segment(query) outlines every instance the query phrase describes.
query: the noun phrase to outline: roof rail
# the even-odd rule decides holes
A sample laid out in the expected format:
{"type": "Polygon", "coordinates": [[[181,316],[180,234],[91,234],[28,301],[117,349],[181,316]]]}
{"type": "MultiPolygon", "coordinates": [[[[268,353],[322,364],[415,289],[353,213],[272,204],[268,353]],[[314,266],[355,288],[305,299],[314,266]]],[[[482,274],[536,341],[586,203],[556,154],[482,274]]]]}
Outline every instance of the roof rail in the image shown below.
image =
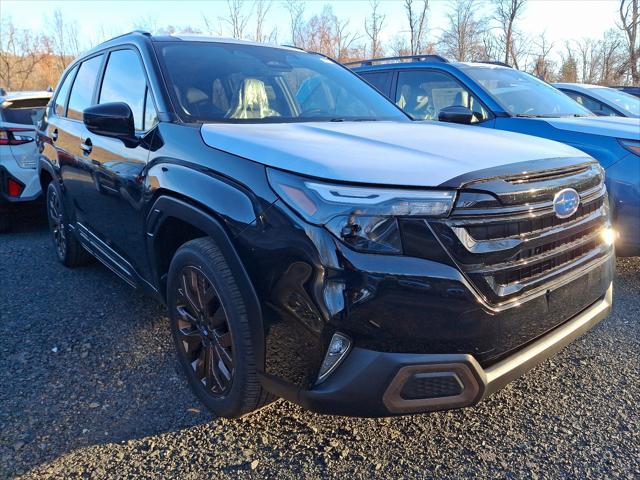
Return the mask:
{"type": "Polygon", "coordinates": [[[108,39],[100,43],[99,45],[101,45],[110,41],[126,36],[133,34],[140,34],[151,37],[151,33],[148,32],[140,29],[136,29],[136,30],[131,31],[108,39]]]}
{"type": "Polygon", "coordinates": [[[496,65],[510,68],[514,68],[512,66],[507,63],[499,61],[490,61],[486,60],[488,61],[482,61],[472,62],[475,63],[480,63],[496,65]]]}
{"type": "Polygon", "coordinates": [[[379,62],[383,62],[402,61],[406,60],[417,61],[431,61],[443,63],[449,63],[447,59],[439,55],[429,54],[423,55],[410,55],[369,59],[366,60],[349,62],[344,64],[346,66],[369,66],[379,62]]]}

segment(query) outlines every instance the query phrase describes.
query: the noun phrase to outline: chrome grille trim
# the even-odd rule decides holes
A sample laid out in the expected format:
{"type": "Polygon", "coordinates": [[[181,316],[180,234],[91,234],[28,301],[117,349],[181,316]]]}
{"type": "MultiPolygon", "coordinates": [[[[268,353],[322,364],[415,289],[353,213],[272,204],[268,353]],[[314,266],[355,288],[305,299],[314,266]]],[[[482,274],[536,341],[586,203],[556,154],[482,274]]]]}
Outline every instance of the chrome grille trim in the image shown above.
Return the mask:
{"type": "Polygon", "coordinates": [[[468,280],[490,304],[500,305],[527,298],[534,292],[568,281],[576,271],[587,269],[613,254],[613,248],[603,241],[603,229],[610,227],[609,212],[603,173],[600,167],[592,164],[553,172],[553,175],[529,173],[519,183],[516,177],[486,180],[474,182],[473,189],[460,191],[460,202],[447,219],[430,221],[432,230],[468,280]],[[552,198],[569,185],[576,189],[581,199],[578,211],[568,218],[560,218],[554,213],[552,198]],[[485,204],[483,208],[473,207],[474,198],[485,204]],[[528,183],[529,195],[520,183],[528,183]]]}

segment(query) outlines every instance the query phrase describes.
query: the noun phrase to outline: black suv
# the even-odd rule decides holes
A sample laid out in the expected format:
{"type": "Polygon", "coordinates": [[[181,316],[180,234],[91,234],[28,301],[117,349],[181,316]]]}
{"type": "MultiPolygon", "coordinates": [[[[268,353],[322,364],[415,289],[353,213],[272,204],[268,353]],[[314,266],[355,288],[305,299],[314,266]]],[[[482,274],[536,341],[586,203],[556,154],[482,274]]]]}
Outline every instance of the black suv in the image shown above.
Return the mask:
{"type": "Polygon", "coordinates": [[[142,288],[167,305],[178,358],[196,395],[216,414],[236,418],[281,396],[318,412],[350,415],[379,416],[462,407],[475,404],[581,334],[610,312],[614,257],[602,168],[589,156],[570,147],[542,139],[451,124],[416,123],[357,76],[326,57],[297,49],[202,37],[154,36],[136,31],[100,45],[71,64],[62,77],[39,133],[39,171],[57,257],[71,268],[94,256],[134,288],[142,288]]]}

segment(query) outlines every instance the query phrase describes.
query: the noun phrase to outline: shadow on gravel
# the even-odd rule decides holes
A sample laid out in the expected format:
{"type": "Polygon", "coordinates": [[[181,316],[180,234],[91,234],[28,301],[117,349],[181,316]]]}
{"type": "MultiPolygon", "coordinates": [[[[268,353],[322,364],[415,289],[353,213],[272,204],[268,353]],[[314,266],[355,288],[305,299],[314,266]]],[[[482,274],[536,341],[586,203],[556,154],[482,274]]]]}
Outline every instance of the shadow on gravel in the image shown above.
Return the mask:
{"type": "Polygon", "coordinates": [[[389,419],[361,419],[319,416],[282,401],[238,422],[213,418],[197,403],[178,369],[163,306],[130,288],[98,263],[71,271],[56,262],[44,217],[21,219],[12,233],[0,237],[0,477],[10,477],[29,472],[30,477],[94,475],[99,478],[115,476],[208,477],[214,472],[229,478],[321,478],[341,476],[352,478],[399,477],[487,477],[586,476],[585,472],[602,477],[623,468],[632,473],[637,465],[618,464],[617,459],[638,458],[633,433],[637,420],[638,383],[625,383],[624,378],[637,378],[637,365],[624,361],[638,356],[638,261],[630,261],[621,278],[628,298],[612,317],[550,361],[475,409],[389,419]],[[594,462],[593,458],[606,458],[606,462],[594,462]]]}

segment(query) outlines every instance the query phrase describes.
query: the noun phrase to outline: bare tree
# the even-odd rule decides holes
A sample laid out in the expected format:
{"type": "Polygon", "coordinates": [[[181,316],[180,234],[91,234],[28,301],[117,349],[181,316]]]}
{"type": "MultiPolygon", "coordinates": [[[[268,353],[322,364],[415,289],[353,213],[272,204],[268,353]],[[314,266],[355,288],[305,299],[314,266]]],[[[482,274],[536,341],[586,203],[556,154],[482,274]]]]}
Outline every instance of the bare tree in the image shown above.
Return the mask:
{"type": "Polygon", "coordinates": [[[578,68],[577,61],[574,54],[574,48],[570,42],[565,42],[565,53],[561,54],[562,61],[558,75],[558,81],[565,82],[574,83],[578,81],[578,68]]]}
{"type": "Polygon", "coordinates": [[[290,26],[291,44],[300,47],[304,47],[303,39],[302,39],[304,24],[304,15],[305,5],[303,0],[284,0],[284,8],[288,11],[290,19],[290,26]]]}
{"type": "Polygon", "coordinates": [[[476,8],[477,0],[457,0],[452,4],[453,10],[447,14],[448,24],[443,32],[439,42],[444,55],[455,59],[459,61],[475,61],[480,59],[485,56],[485,51],[483,43],[483,38],[485,30],[484,20],[476,18],[476,8]]]}
{"type": "Polygon", "coordinates": [[[495,6],[495,18],[499,25],[501,30],[501,41],[503,49],[503,61],[508,64],[512,63],[518,69],[519,57],[522,54],[521,49],[517,44],[518,32],[516,28],[516,22],[522,14],[527,0],[494,0],[495,6]]]}
{"type": "Polygon", "coordinates": [[[370,0],[371,13],[367,19],[366,17],[364,26],[366,34],[370,41],[370,56],[373,58],[379,57],[383,55],[383,50],[380,35],[385,23],[386,16],[379,13],[379,0],[370,0]]]}
{"type": "Polygon", "coordinates": [[[61,10],[55,10],[53,14],[53,18],[49,20],[49,35],[51,40],[53,51],[58,60],[60,71],[64,70],[71,60],[79,54],[81,49],[80,42],[79,28],[77,23],[73,21],[65,22],[61,10]]]}
{"type": "Polygon", "coordinates": [[[410,55],[411,51],[410,46],[408,45],[405,37],[400,35],[395,35],[391,40],[389,47],[390,51],[393,56],[405,56],[410,55]]]}
{"type": "Polygon", "coordinates": [[[547,81],[552,81],[554,62],[549,57],[554,47],[553,43],[550,43],[547,38],[546,31],[543,31],[533,43],[536,48],[534,55],[534,61],[532,73],[541,79],[547,81]]]}
{"type": "Polygon", "coordinates": [[[0,28],[0,85],[8,90],[23,89],[30,81],[39,64],[44,61],[48,54],[47,50],[48,40],[43,36],[38,36],[25,29],[17,29],[9,17],[1,19],[0,28]]]}
{"type": "Polygon", "coordinates": [[[267,35],[265,25],[266,18],[272,6],[272,0],[256,0],[254,5],[256,16],[256,29],[254,37],[254,40],[258,42],[265,42],[269,40],[272,35],[267,35]]]}
{"type": "Polygon", "coordinates": [[[334,13],[330,5],[325,5],[321,13],[310,18],[304,27],[301,34],[301,41],[305,48],[331,57],[341,62],[352,60],[356,57],[360,56],[359,52],[355,52],[353,46],[358,38],[357,33],[349,31],[349,24],[348,20],[340,20],[334,13]]]}
{"type": "Polygon", "coordinates": [[[228,15],[221,20],[230,26],[232,37],[238,39],[244,38],[246,28],[251,16],[251,11],[245,12],[245,0],[227,0],[228,15]]]}
{"type": "Polygon", "coordinates": [[[633,84],[640,84],[640,68],[639,64],[640,60],[639,32],[640,28],[640,0],[620,0],[619,13],[621,23],[620,27],[624,32],[626,39],[628,54],[627,66],[631,73],[631,77],[633,84]]]}
{"type": "Polygon", "coordinates": [[[626,55],[623,54],[624,46],[624,41],[616,30],[611,29],[605,32],[598,45],[599,49],[598,53],[600,57],[600,72],[598,82],[603,85],[608,85],[620,83],[625,72],[626,68],[626,55]]]}
{"type": "Polygon", "coordinates": [[[598,48],[597,41],[591,38],[583,38],[583,39],[575,43],[575,45],[579,55],[580,79],[581,83],[596,83],[597,76],[599,68],[599,57],[597,52],[598,48]]]}
{"type": "Polygon", "coordinates": [[[414,0],[404,0],[404,6],[409,25],[410,41],[410,53],[413,55],[420,53],[422,53],[426,46],[427,16],[429,0],[421,0],[417,2],[418,6],[416,11],[414,11],[414,0]]]}

